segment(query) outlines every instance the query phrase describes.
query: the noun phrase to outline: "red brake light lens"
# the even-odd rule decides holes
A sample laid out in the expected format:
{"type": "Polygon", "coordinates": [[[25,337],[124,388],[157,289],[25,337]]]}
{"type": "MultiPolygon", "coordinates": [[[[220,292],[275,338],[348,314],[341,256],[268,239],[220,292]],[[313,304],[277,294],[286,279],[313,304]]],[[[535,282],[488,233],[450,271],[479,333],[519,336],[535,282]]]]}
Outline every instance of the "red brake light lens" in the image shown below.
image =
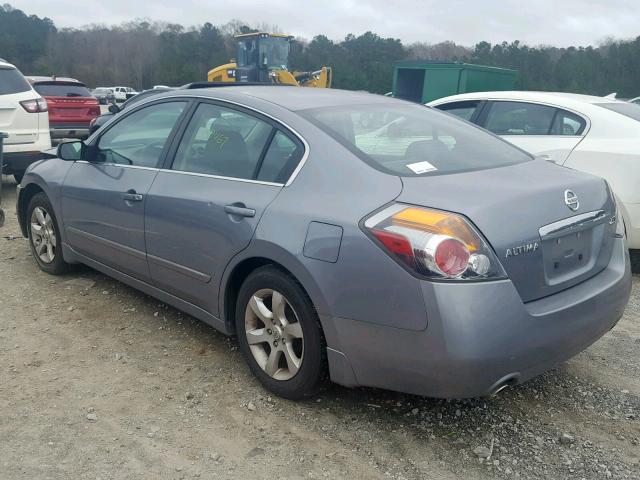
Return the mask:
{"type": "Polygon", "coordinates": [[[40,113],[47,112],[48,109],[46,101],[40,98],[39,99],[25,100],[20,102],[21,106],[29,113],[40,113]]]}
{"type": "Polygon", "coordinates": [[[366,231],[379,241],[384,250],[406,267],[421,276],[443,279],[456,279],[505,278],[506,274],[491,249],[472,225],[461,216],[453,213],[411,206],[397,204],[371,216],[365,220],[366,231]]]}

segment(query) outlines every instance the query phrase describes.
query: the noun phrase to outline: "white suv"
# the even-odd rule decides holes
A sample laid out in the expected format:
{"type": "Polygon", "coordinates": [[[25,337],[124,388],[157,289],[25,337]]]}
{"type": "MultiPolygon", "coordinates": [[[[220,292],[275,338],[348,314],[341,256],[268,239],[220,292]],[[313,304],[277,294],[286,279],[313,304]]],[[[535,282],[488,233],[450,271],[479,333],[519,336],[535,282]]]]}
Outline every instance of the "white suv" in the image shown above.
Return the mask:
{"type": "Polygon", "coordinates": [[[41,150],[51,149],[47,103],[32,87],[16,67],[0,58],[0,132],[8,133],[8,138],[4,139],[3,154],[3,173],[12,174],[19,183],[27,167],[41,157],[41,150]]]}

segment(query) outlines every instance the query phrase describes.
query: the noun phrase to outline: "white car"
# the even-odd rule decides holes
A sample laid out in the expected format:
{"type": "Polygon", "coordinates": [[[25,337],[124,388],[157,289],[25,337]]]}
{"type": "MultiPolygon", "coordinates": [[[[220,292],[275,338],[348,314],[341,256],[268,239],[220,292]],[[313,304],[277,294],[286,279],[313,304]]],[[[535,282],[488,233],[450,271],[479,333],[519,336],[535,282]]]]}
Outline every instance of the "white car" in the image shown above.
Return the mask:
{"type": "Polygon", "coordinates": [[[7,133],[8,137],[3,141],[3,173],[12,174],[19,183],[28,165],[41,158],[41,151],[51,148],[47,103],[33,88],[18,69],[13,65],[0,59],[0,132],[7,133]]]}
{"type": "Polygon", "coordinates": [[[117,102],[123,102],[128,99],[139,93],[131,87],[117,86],[115,87],[110,87],[111,91],[112,89],[117,102]]]}
{"type": "Polygon", "coordinates": [[[435,100],[428,105],[451,113],[486,129],[534,155],[559,164],[606,178],[616,196],[625,224],[629,248],[640,249],[640,106],[610,98],[564,93],[503,91],[499,92],[482,92],[456,95],[435,100]]]}

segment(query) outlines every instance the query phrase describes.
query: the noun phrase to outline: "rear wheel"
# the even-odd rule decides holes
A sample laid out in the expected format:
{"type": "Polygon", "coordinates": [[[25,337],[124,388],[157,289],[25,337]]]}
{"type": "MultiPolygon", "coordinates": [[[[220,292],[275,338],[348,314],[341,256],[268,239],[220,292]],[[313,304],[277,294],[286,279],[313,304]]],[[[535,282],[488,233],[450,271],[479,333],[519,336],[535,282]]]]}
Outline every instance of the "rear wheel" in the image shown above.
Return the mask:
{"type": "Polygon", "coordinates": [[[310,300],[300,285],[292,277],[270,265],[256,270],[246,279],[240,290],[236,310],[236,329],[240,348],[252,372],[267,389],[280,396],[291,399],[299,399],[315,396],[326,383],[327,376],[326,345],[317,314],[310,300]]]}
{"type": "Polygon", "coordinates": [[[63,274],[69,270],[69,266],[62,257],[61,248],[61,239],[58,224],[52,207],[47,196],[43,193],[39,193],[34,195],[29,204],[27,212],[28,228],[28,237],[32,253],[40,269],[48,273],[55,275],[63,274]]]}

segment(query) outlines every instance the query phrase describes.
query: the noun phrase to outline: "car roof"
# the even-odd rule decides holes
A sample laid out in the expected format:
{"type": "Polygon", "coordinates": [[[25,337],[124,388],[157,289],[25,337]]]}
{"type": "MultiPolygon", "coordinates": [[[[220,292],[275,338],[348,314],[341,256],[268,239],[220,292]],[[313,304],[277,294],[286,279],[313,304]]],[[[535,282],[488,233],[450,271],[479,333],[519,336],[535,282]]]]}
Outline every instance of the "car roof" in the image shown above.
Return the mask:
{"type": "Polygon", "coordinates": [[[245,86],[236,85],[232,86],[209,87],[190,89],[178,89],[172,91],[172,95],[196,96],[206,98],[215,98],[237,100],[238,96],[266,101],[292,111],[296,111],[322,107],[329,107],[345,105],[386,103],[391,102],[405,102],[403,101],[365,92],[358,92],[335,89],[317,88],[304,88],[293,86],[245,86]]]}
{"type": "Polygon", "coordinates": [[[434,105],[454,101],[486,99],[505,100],[518,100],[567,105],[609,103],[627,103],[613,98],[562,92],[522,91],[491,91],[487,92],[478,92],[455,95],[438,99],[428,103],[434,105]]]}

